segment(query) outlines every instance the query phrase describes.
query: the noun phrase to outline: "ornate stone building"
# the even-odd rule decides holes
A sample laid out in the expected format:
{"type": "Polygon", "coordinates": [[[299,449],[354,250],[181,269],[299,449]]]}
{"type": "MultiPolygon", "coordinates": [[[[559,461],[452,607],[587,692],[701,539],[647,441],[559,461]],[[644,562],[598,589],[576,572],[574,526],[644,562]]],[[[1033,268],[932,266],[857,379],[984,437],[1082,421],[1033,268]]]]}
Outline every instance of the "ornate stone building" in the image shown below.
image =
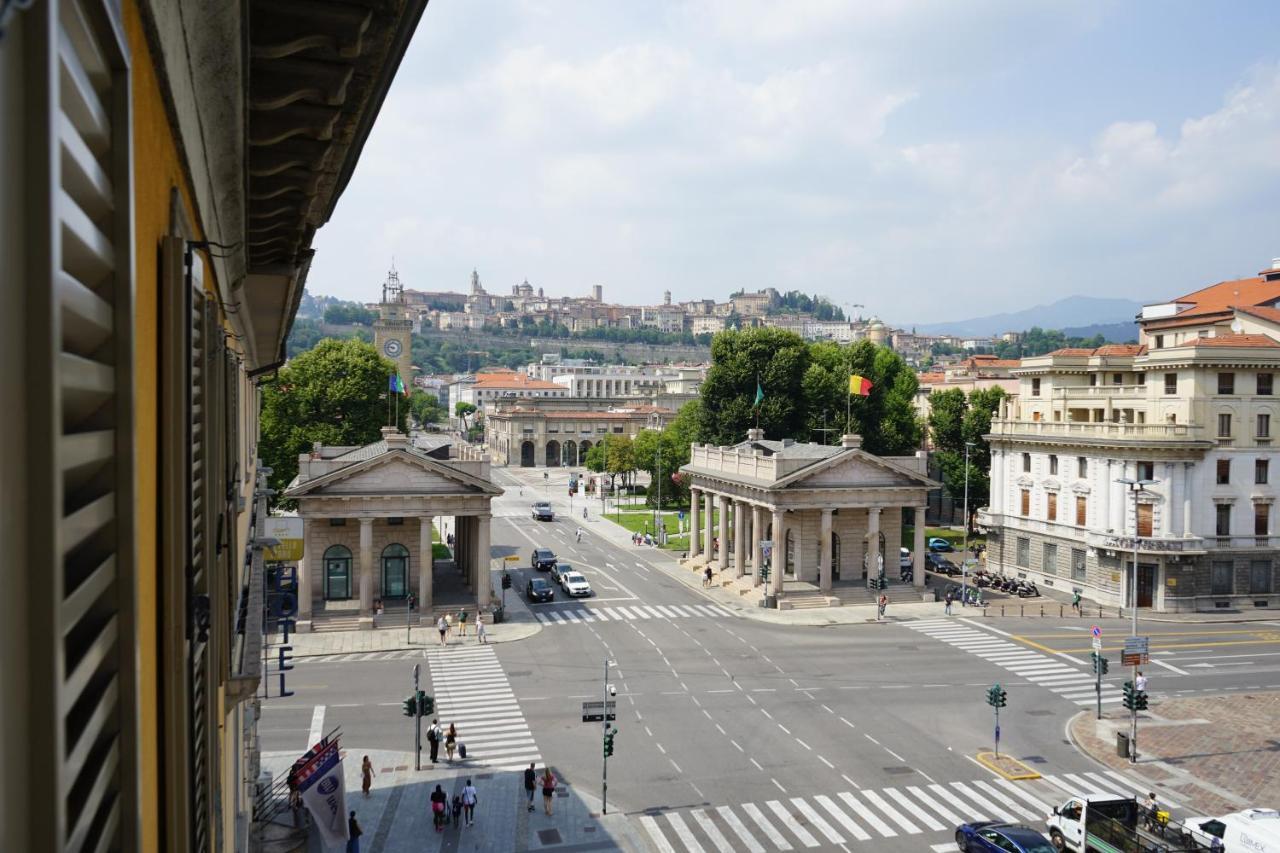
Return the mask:
{"type": "Polygon", "coordinates": [[[432,545],[433,529],[442,541],[449,532],[455,536],[455,558],[480,608],[489,605],[491,586],[489,567],[491,499],[503,491],[489,481],[489,458],[462,444],[459,457],[442,460],[412,445],[406,436],[387,426],[381,441],[362,447],[318,447],[300,457],[299,474],[283,496],[296,500],[303,523],[304,555],[298,566],[299,594],[298,631],[311,631],[313,614],[333,602],[359,601],[359,627],[371,629],[374,600],[402,599],[412,592],[420,604],[420,614],[432,607],[433,575],[432,545]]]}
{"type": "Polygon", "coordinates": [[[406,387],[412,385],[411,336],[413,322],[403,297],[403,289],[397,272],[392,268],[383,287],[382,301],[379,305],[379,317],[374,324],[374,345],[378,352],[395,363],[400,376],[406,387]]]}

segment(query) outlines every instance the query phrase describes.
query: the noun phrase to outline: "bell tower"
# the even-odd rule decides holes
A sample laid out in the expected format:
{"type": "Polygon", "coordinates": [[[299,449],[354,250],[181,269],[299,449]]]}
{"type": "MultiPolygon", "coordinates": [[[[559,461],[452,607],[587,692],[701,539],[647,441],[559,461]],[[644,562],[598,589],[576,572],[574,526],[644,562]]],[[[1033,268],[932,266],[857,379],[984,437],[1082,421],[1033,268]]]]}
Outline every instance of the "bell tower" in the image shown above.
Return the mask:
{"type": "Polygon", "coordinates": [[[379,354],[394,362],[402,380],[408,388],[412,382],[411,355],[410,351],[412,323],[403,300],[403,288],[394,265],[389,272],[382,288],[382,297],[379,307],[379,316],[374,325],[374,344],[379,354]]]}

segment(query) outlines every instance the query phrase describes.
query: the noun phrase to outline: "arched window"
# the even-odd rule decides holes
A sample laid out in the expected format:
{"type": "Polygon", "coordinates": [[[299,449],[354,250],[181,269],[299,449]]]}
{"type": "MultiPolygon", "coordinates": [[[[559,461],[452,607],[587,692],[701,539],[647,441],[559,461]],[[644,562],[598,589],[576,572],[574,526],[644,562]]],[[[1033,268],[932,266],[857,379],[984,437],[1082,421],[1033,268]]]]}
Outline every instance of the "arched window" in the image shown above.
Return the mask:
{"type": "Polygon", "coordinates": [[[409,550],[404,546],[397,543],[391,543],[384,548],[381,559],[381,597],[387,599],[404,598],[408,593],[409,550]]]}
{"type": "Polygon", "coordinates": [[[345,600],[351,598],[351,575],[352,555],[350,549],[342,545],[333,545],[326,550],[323,557],[323,596],[325,600],[345,600]]]}

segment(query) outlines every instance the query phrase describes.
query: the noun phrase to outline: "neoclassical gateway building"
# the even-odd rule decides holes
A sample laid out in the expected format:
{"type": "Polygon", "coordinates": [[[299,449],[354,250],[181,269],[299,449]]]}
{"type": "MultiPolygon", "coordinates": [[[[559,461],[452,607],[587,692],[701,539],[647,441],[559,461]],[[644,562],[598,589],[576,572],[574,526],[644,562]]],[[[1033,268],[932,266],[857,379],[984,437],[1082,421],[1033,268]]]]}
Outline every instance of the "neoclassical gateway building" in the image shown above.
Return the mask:
{"type": "Polygon", "coordinates": [[[418,447],[393,427],[385,427],[381,441],[362,447],[317,447],[300,457],[299,474],[283,495],[296,501],[303,524],[304,555],[298,564],[299,598],[298,631],[312,630],[314,613],[327,609],[357,611],[360,628],[373,628],[373,601],[405,599],[412,592],[420,603],[419,613],[429,612],[433,598],[432,540],[455,536],[454,558],[479,607],[487,606],[490,599],[490,528],[492,499],[503,491],[489,481],[490,459],[464,444],[458,447],[460,456],[449,458],[447,445],[431,452],[418,447]]]}
{"type": "Polygon", "coordinates": [[[888,580],[899,578],[899,552],[910,508],[914,587],[923,590],[925,541],[924,517],[928,491],[940,485],[926,476],[924,453],[908,457],[880,457],[861,449],[861,436],[845,435],[839,447],[764,438],[761,429],[750,429],[746,441],[732,446],[693,445],[690,462],[680,469],[691,480],[691,540],[688,561],[697,566],[710,563],[750,590],[761,585],[760,567],[768,560],[774,568],[769,577],[771,595],[815,586],[829,605],[839,605],[842,587],[862,596],[868,574],[884,564],[888,580]]]}

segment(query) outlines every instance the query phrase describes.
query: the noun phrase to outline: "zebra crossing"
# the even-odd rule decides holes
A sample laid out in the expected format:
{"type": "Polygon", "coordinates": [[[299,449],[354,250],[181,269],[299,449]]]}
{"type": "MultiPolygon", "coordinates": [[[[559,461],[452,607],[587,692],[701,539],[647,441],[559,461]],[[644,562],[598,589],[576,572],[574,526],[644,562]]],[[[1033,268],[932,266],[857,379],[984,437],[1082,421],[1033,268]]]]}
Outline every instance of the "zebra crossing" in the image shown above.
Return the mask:
{"type": "Polygon", "coordinates": [[[292,658],[292,664],[311,663],[402,660],[410,659],[421,660],[423,656],[423,649],[403,649],[398,650],[352,653],[340,653],[321,655],[309,655],[292,658]]]}
{"type": "Polygon", "coordinates": [[[737,614],[727,608],[717,605],[701,604],[697,605],[635,605],[606,607],[584,606],[537,610],[535,616],[539,622],[549,625],[561,625],[616,621],[640,621],[652,619],[699,618],[736,618],[737,614]]]}
{"type": "Polygon", "coordinates": [[[504,671],[492,647],[478,645],[470,647],[442,647],[428,651],[426,655],[435,703],[435,717],[446,731],[451,723],[457,727],[459,741],[467,746],[466,766],[520,771],[542,758],[504,671]]]}
{"type": "MultiPolygon", "coordinates": [[[[935,619],[904,623],[911,629],[979,657],[1049,690],[1078,705],[1088,706],[1097,703],[1094,675],[1066,662],[1061,657],[1045,654],[991,633],[954,620],[935,619]]],[[[1122,691],[1104,681],[1101,700],[1104,705],[1123,701],[1122,691]]]]}
{"type": "Polygon", "coordinates": [[[984,819],[1041,825],[1054,807],[1072,795],[1142,796],[1140,784],[1113,770],[1043,776],[1037,781],[1016,783],[998,778],[844,791],[803,797],[782,796],[774,800],[726,806],[650,811],[637,819],[653,849],[662,853],[699,853],[743,850],[760,853],[842,845],[876,844],[890,838],[915,838],[920,850],[954,850],[954,841],[936,843],[926,839],[932,834],[952,834],[960,824],[984,819]]]}

